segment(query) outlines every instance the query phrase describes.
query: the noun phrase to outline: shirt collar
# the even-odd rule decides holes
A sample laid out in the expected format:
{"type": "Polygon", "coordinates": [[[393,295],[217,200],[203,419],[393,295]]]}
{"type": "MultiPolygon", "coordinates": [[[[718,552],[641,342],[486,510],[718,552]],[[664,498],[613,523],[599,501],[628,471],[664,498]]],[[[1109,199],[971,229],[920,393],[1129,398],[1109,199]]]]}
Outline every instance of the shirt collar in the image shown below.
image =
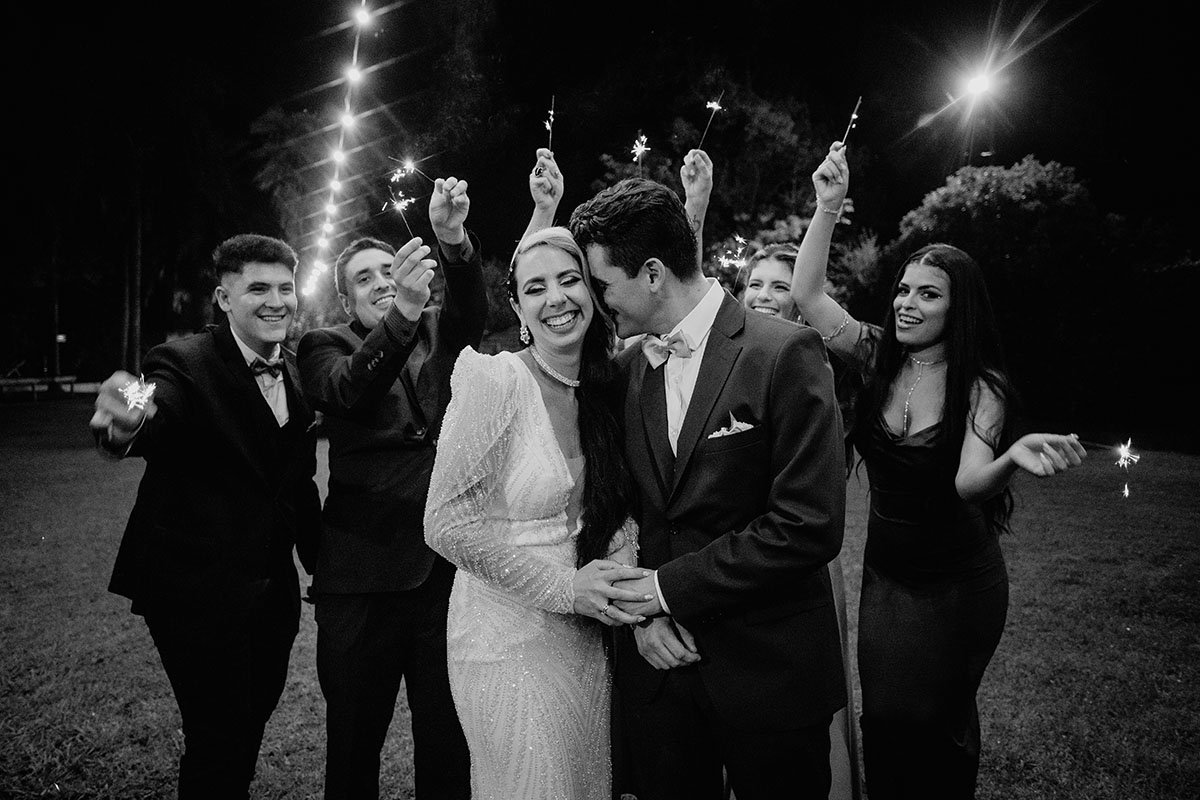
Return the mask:
{"type": "Polygon", "coordinates": [[[686,342],[693,350],[699,347],[706,338],[714,322],[723,300],[724,289],[715,278],[708,277],[709,288],[706,293],[692,310],[670,331],[670,336],[681,331],[686,342]]]}
{"type": "MultiPolygon", "coordinates": [[[[242,341],[231,325],[230,331],[248,367],[257,359],[262,358],[242,341]]],[[[271,361],[279,358],[281,354],[281,346],[277,342],[269,358],[264,360],[271,361]]]]}

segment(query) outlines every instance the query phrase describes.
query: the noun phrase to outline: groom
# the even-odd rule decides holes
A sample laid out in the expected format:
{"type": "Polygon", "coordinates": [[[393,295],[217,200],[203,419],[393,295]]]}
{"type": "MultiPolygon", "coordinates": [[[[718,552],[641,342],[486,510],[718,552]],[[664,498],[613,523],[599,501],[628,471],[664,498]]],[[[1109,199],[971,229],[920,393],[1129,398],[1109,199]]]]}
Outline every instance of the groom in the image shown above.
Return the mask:
{"type": "Polygon", "coordinates": [[[699,269],[695,236],[681,200],[666,186],[641,178],[623,180],[575,209],[568,225],[589,259],[596,292],[616,321],[618,337],[650,334],[617,356],[627,383],[623,412],[627,456],[642,493],[641,564],[654,570],[652,576],[627,587],[655,597],[647,603],[619,605],[652,618],[617,637],[615,674],[638,800],[721,797],[724,765],[737,798],[826,798],[830,787],[829,730],[832,715],[847,704],[837,617],[826,564],[839,555],[844,523],[844,461],[841,422],[824,345],[815,330],[749,312],[699,269]]]}

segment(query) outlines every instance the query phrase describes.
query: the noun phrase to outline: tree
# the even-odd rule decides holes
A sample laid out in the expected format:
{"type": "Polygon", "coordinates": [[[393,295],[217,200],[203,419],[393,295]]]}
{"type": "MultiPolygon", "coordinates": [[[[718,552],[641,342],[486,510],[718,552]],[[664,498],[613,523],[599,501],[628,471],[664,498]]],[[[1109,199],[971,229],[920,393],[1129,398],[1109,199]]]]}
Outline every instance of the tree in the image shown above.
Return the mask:
{"type": "Polygon", "coordinates": [[[891,276],[912,251],[929,242],[948,242],[972,254],[984,271],[1004,340],[1009,369],[1025,398],[1031,416],[1068,425],[1138,426],[1144,429],[1155,409],[1178,402],[1175,391],[1164,391],[1164,378],[1179,371],[1161,358],[1161,351],[1138,344],[1130,354],[1130,326],[1153,330],[1157,341],[1184,317],[1178,295],[1146,295],[1148,287],[1163,290],[1197,274],[1195,257],[1163,243],[1174,239],[1150,231],[1134,232],[1122,218],[1101,213],[1071,167],[1027,157],[1010,167],[966,167],[957,171],[901,220],[899,237],[884,248],[885,279],[878,282],[877,306],[882,309],[891,276]],[[1179,303],[1179,314],[1162,312],[1179,303]]]}

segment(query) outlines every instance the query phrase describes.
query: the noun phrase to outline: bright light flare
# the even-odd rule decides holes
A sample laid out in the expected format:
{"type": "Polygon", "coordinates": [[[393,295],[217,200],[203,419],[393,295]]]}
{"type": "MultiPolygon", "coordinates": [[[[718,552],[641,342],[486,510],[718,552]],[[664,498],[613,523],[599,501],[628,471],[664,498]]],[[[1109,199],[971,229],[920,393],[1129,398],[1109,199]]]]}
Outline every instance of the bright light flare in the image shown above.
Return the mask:
{"type": "Polygon", "coordinates": [[[966,85],[966,90],[970,95],[978,96],[990,90],[992,83],[990,76],[985,73],[981,73],[969,79],[966,85]]]}
{"type": "Polygon", "coordinates": [[[361,27],[365,27],[370,23],[371,17],[370,12],[364,8],[360,8],[355,12],[354,17],[356,23],[361,27]]]}
{"type": "Polygon", "coordinates": [[[353,127],[355,123],[355,119],[353,115],[346,111],[341,117],[341,123],[343,127],[348,129],[353,127]]]}
{"type": "Polygon", "coordinates": [[[361,81],[362,77],[362,72],[355,66],[351,66],[346,71],[346,78],[350,83],[355,84],[361,81]]]}

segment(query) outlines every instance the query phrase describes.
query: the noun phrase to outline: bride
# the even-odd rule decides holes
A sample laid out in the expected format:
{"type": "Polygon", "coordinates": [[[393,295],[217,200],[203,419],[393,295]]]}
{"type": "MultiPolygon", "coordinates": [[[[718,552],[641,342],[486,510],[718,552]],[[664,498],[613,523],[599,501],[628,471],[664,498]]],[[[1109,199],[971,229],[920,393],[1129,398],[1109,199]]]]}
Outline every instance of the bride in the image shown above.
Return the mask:
{"type": "Polygon", "coordinates": [[[610,405],[612,328],[592,297],[584,256],[566,229],[552,226],[527,235],[516,248],[509,275],[509,300],[520,320],[524,351],[483,355],[468,347],[461,352],[452,375],[452,396],[441,432],[425,516],[427,544],[459,567],[451,596],[447,636],[450,679],[455,705],[470,748],[473,799],[609,800],[611,796],[610,732],[610,677],[602,628],[642,621],[615,608],[614,601],[643,599],[632,591],[614,588],[613,582],[648,574],[636,564],[635,489],[624,463],[621,440],[610,405]]]}

